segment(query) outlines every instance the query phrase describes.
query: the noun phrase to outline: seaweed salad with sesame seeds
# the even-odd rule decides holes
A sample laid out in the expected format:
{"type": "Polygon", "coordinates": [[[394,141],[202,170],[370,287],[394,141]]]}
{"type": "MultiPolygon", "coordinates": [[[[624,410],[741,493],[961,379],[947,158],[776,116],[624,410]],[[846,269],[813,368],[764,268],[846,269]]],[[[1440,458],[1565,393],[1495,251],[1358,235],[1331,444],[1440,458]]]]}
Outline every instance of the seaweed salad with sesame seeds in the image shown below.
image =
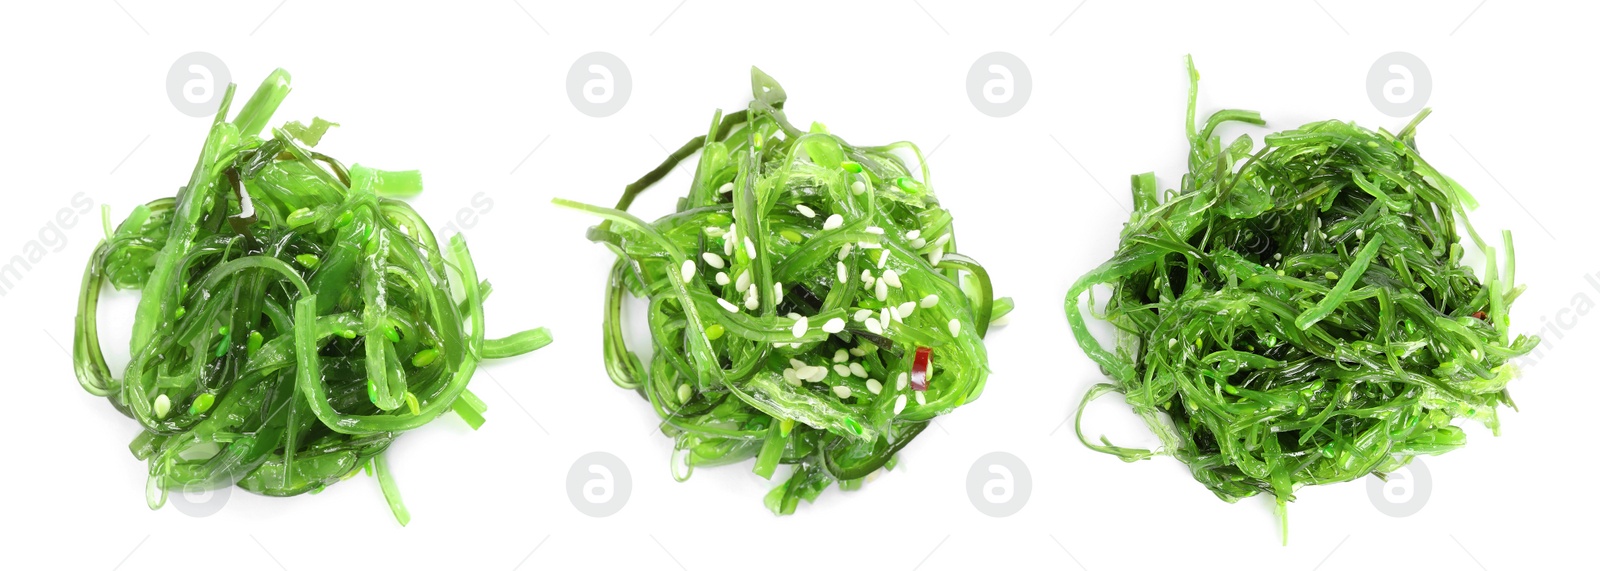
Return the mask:
{"type": "Polygon", "coordinates": [[[614,209],[558,199],[554,202],[604,218],[588,235],[616,253],[604,305],[604,360],[609,376],[619,387],[637,391],[660,417],[660,431],[674,439],[673,475],[686,480],[695,468],[754,460],[754,473],[772,480],[780,464],[793,467],[786,482],[770,490],[764,502],[774,513],[787,515],[837,482],[841,489],[854,490],[880,469],[892,469],[898,452],[937,417],[978,398],[988,374],[983,335],[1013,307],[1008,298],[995,299],[985,268],[957,251],[951,213],[938,206],[918,147],[908,142],[856,148],[814,122],[806,132],[795,128],[785,115],[786,92],[771,77],[752,67],[752,101],[746,110],[713,116],[706,135],[692,139],[645,176],[627,187],[614,209]],[[649,223],[627,212],[635,197],[697,151],[700,155],[689,188],[675,212],[649,223]],[[628,294],[648,299],[648,322],[653,344],[648,367],[624,344],[623,302],[628,294]],[[920,167],[915,172],[899,152],[915,156],[920,167]]]}
{"type": "Polygon", "coordinates": [[[349,166],[313,149],[333,124],[318,118],[309,125],[293,122],[261,134],[290,89],[288,73],[280,69],[269,75],[231,121],[226,119],[235,88],[228,86],[189,180],[176,194],[137,207],[114,229],[105,208],[106,237],[96,247],[84,273],[77,312],[73,355],[79,384],[138,422],[143,430],[129,446],[135,457],[148,462],[147,502],[153,510],[164,505],[171,490],[191,492],[235,486],[270,497],[314,493],[364,470],[375,476],[395,517],[403,526],[410,520],[383,454],[401,434],[453,411],[474,429],[482,425],[485,405],[466,388],[481,360],[527,354],[551,341],[542,327],[498,339],[485,339],[484,303],[491,285],[479,279],[464,239],[456,234],[444,249],[418,213],[398,199],[422,191],[419,173],[349,166]],[[115,378],[102,351],[98,326],[99,297],[106,285],[140,291],[130,343],[130,361],[121,379],[115,378]]]}
{"type": "Polygon", "coordinates": [[[1369,130],[1348,122],[1325,121],[1267,135],[1258,151],[1247,134],[1224,145],[1217,129],[1226,123],[1266,124],[1255,111],[1221,110],[1200,125],[1194,121],[1199,77],[1190,59],[1186,134],[1191,147],[1180,189],[1160,193],[1152,173],[1132,177],[1134,206],[1115,255],[1072,285],[1064,306],[1078,344],[1111,380],[1091,388],[1078,410],[1078,436],[1086,446],[1132,462],[1165,453],[1188,465],[1195,479],[1229,503],[1262,493],[1273,495],[1287,542],[1286,504],[1302,486],[1343,482],[1397,470],[1418,455],[1438,455],[1466,444],[1458,419],[1477,421],[1498,434],[1500,405],[1514,406],[1507,385],[1518,374],[1513,360],[1532,351],[1539,338],[1510,334],[1509,306],[1525,290],[1515,284],[1515,259],[1510,232],[1502,233],[1502,250],[1484,241],[1466,219],[1476,202],[1464,188],[1422,159],[1414,137],[1426,109],[1397,133],[1369,130]],[[1082,428],[1084,405],[1109,393],[1118,393],[1160,439],[1159,450],[1128,448],[1086,438],[1082,428]],[[1079,303],[1098,285],[1111,290],[1101,317],[1115,328],[1115,342],[1107,348],[1090,332],[1079,303]],[[1462,228],[1486,260],[1481,278],[1465,261],[1462,228]]]}

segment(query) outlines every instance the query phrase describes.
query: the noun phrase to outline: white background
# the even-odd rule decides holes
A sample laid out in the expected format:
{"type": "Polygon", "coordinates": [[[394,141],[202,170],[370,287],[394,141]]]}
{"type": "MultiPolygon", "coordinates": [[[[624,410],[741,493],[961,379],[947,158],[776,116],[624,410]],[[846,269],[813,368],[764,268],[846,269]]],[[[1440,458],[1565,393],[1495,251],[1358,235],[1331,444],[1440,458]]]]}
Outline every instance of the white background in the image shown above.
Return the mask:
{"type": "MultiPolygon", "coordinates": [[[[340,122],[322,148],[347,162],[423,171],[428,189],[413,205],[439,228],[481,192],[494,203],[467,232],[482,274],[496,284],[487,322],[492,337],[539,324],[553,328],[556,344],[532,355],[487,366],[472,387],[492,408],[477,433],[451,415],[400,439],[389,458],[414,518],[407,529],[394,524],[374,480],[360,476],[315,496],[264,499],[235,489],[220,512],[205,519],[144,507],[144,466],[126,452],[136,425],[77,387],[67,353],[81,268],[99,236],[98,211],[80,221],[0,299],[0,335],[7,365],[1,556],[7,568],[158,569],[201,565],[245,569],[372,567],[732,569],[736,568],[962,569],[982,565],[1101,570],[1179,564],[1196,568],[1368,569],[1373,565],[1460,569],[1546,568],[1587,554],[1597,505],[1592,446],[1596,323],[1570,309],[1599,298],[1594,215],[1596,9],[1584,2],[1455,2],[1041,3],[944,1],[806,2],[784,9],[706,0],[631,3],[589,2],[320,3],[276,0],[231,3],[98,0],[0,4],[0,71],[5,79],[0,262],[24,252],[79,191],[120,218],[135,206],[185,183],[208,123],[176,112],[164,92],[167,70],[180,55],[200,50],[221,57],[245,95],[275,66],[291,70],[295,88],[274,122],[322,116],[340,122]],[[1397,50],[1418,55],[1432,71],[1434,115],[1420,128],[1424,156],[1479,197],[1478,229],[1515,231],[1525,294],[1513,311],[1515,329],[1545,334],[1545,355],[1511,386],[1522,411],[1505,411],[1501,437],[1472,426],[1467,448],[1430,459],[1431,499],[1418,515],[1395,519],[1375,509],[1363,481],[1303,490],[1290,508],[1290,544],[1281,547],[1268,499],[1221,503],[1168,457],[1130,465],[1081,447],[1064,421],[1099,374],[1072,342],[1060,305],[1069,283],[1110,255],[1128,206],[1127,175],[1152,170],[1170,187],[1183,167],[1184,54],[1193,53],[1202,73],[1201,114],[1226,106],[1259,110],[1277,129],[1331,117],[1398,130],[1406,121],[1379,114],[1366,95],[1366,72],[1379,56],[1397,50]],[[748,100],[748,67],[757,64],[785,85],[796,124],[819,120],[853,143],[915,142],[930,152],[934,189],[958,217],[962,249],[991,269],[998,292],[1018,300],[1011,324],[990,334],[992,377],[982,399],[943,418],[903,452],[901,468],[852,494],[832,490],[791,517],[772,517],[760,503],[769,484],[740,466],[703,470],[681,485],[668,476],[669,444],[643,400],[610,384],[600,363],[601,292],[611,255],[582,237],[593,219],[548,204],[556,196],[609,205],[627,183],[705,126],[713,109],[739,110],[748,100]],[[977,112],[965,94],[967,68],[988,51],[1015,53],[1032,71],[1032,96],[1018,115],[995,119],[977,112]],[[567,67],[588,51],[612,52],[628,65],[634,90],[621,112],[603,119],[580,114],[565,96],[567,67]],[[999,520],[978,513],[965,493],[967,471],[979,456],[998,449],[1025,460],[1034,486],[1022,512],[999,520]],[[629,465],[633,495],[619,514],[598,520],[578,513],[565,492],[572,461],[593,450],[613,453],[629,465]]],[[[1130,444],[1151,442],[1112,398],[1092,408],[1091,430],[1130,444]]],[[[647,218],[666,213],[686,178],[680,172],[636,205],[647,218]]]]}

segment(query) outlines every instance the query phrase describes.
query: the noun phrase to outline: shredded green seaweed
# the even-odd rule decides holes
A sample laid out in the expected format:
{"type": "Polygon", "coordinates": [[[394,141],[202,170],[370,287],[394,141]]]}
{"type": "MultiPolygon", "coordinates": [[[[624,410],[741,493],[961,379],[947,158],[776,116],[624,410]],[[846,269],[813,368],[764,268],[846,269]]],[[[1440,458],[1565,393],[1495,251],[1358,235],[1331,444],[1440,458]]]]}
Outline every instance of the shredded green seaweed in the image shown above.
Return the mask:
{"type": "Polygon", "coordinates": [[[1161,194],[1152,173],[1133,176],[1133,211],[1114,257],[1077,280],[1064,305],[1078,344],[1112,381],[1091,388],[1078,411],[1078,436],[1088,447],[1132,461],[1166,453],[1188,465],[1196,479],[1229,503],[1261,493],[1273,494],[1281,517],[1297,488],[1389,473],[1421,454],[1438,455],[1466,443],[1454,419],[1472,419],[1499,433],[1499,405],[1513,406],[1506,384],[1517,374],[1512,359],[1530,352],[1539,338],[1509,335],[1509,307],[1524,288],[1516,286],[1511,233],[1505,232],[1500,253],[1480,239],[1465,217],[1476,204],[1464,188],[1429,165],[1416,150],[1415,131],[1426,110],[1396,135],[1332,120],[1267,135],[1260,151],[1246,134],[1224,146],[1216,128],[1227,122],[1265,125],[1256,112],[1223,109],[1199,126],[1194,119],[1199,77],[1191,61],[1186,133],[1192,149],[1180,189],[1161,194]],[[1119,393],[1160,439],[1160,450],[1128,448],[1086,438],[1081,427],[1084,405],[1108,393],[1119,393]],[[1079,306],[1085,293],[1102,284],[1112,291],[1102,318],[1117,329],[1115,347],[1106,348],[1089,331],[1079,306]],[[1488,259],[1482,280],[1465,263],[1458,222],[1488,259]]]}
{"type": "Polygon", "coordinates": [[[695,467],[727,464],[755,458],[754,472],[770,480],[779,464],[794,465],[791,477],[766,495],[766,505],[776,514],[792,514],[800,500],[812,501],[836,480],[842,489],[855,489],[879,468],[891,468],[896,454],[935,418],[977,398],[987,378],[987,360],[982,338],[990,324],[1012,308],[1009,298],[994,300],[987,273],[977,262],[956,252],[951,213],[940,207],[929,186],[926,165],[915,174],[895,152],[921,153],[910,143],[855,148],[817,124],[800,132],[783,113],[786,93],[771,77],[752,68],[753,101],[745,111],[713,117],[707,135],[691,140],[650,173],[627,187],[614,210],[558,199],[554,202],[605,218],[588,236],[616,252],[604,313],[606,371],[618,386],[640,392],[662,419],[661,432],[675,439],[674,475],[686,479],[695,467]],[[674,213],[648,223],[626,212],[636,196],[698,150],[700,154],[692,185],[674,213]],[[625,292],[648,299],[653,350],[648,371],[624,343],[622,309],[625,292]]]}
{"type": "Polygon", "coordinates": [[[76,322],[73,357],[80,385],[138,422],[144,430],[129,448],[149,465],[148,504],[159,509],[173,489],[213,489],[232,485],[273,497],[320,491],[366,467],[375,472],[395,517],[403,525],[410,520],[382,454],[400,434],[453,410],[476,429],[483,421],[484,404],[466,389],[480,360],[527,353],[551,342],[543,328],[485,341],[483,303],[491,287],[480,281],[464,240],[457,234],[444,250],[416,211],[394,198],[422,191],[420,174],[345,165],[311,148],[333,124],[317,118],[309,128],[294,121],[264,137],[260,134],[290,89],[288,73],[280,69],[269,76],[231,122],[226,119],[235,89],[229,85],[190,179],[176,194],[137,207],[96,247],[84,273],[76,322]],[[101,290],[106,286],[142,290],[133,325],[129,365],[121,380],[114,378],[100,347],[97,313],[101,290]]]}

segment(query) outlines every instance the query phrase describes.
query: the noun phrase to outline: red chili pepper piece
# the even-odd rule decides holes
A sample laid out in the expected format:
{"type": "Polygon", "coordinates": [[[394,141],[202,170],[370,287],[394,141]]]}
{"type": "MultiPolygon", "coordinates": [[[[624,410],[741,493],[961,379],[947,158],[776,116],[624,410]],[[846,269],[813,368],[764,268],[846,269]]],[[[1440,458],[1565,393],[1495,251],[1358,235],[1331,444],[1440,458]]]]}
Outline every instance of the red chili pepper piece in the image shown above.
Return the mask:
{"type": "Polygon", "coordinates": [[[1478,311],[1474,313],[1473,312],[1472,316],[1480,320],[1487,320],[1487,314],[1482,311],[1478,311]]]}
{"type": "Polygon", "coordinates": [[[931,365],[931,349],[926,347],[918,347],[914,356],[910,377],[910,386],[917,391],[927,391],[927,380],[931,365]]]}

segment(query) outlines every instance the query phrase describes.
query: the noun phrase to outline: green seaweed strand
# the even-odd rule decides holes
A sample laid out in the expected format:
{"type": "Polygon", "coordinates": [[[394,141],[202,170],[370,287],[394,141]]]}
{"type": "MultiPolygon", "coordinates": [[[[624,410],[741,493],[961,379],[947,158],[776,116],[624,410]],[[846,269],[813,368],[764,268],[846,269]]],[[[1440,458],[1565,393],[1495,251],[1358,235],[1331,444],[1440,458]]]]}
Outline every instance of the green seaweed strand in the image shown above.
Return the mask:
{"type": "Polygon", "coordinates": [[[752,70],[752,102],[747,110],[713,117],[706,134],[691,140],[625,190],[614,209],[557,199],[553,202],[603,219],[588,235],[618,255],[608,281],[604,315],[605,367],[615,385],[639,392],[661,419],[661,432],[675,440],[674,476],[686,479],[694,468],[754,460],[754,472],[770,480],[780,464],[794,467],[790,476],[766,496],[771,511],[786,515],[839,481],[841,489],[856,489],[872,472],[893,466],[895,455],[933,419],[979,397],[988,373],[982,335],[1012,307],[1009,299],[993,299],[987,272],[976,261],[956,253],[952,220],[928,187],[926,166],[914,171],[897,152],[922,157],[911,143],[856,148],[816,123],[804,132],[790,124],[783,110],[787,98],[782,87],[759,70],[752,70]],[[650,223],[626,211],[636,197],[698,151],[693,181],[675,212],[650,223]],[[624,345],[622,307],[627,294],[648,299],[647,317],[653,344],[648,368],[624,345]],[[931,349],[932,381],[921,395],[904,382],[918,347],[931,349]]]}
{"type": "Polygon", "coordinates": [[[1247,135],[1224,145],[1216,129],[1229,122],[1263,124],[1254,111],[1220,110],[1197,129],[1195,113],[1199,77],[1191,61],[1186,131],[1191,143],[1188,171],[1178,189],[1161,194],[1152,173],[1133,177],[1133,210],[1114,256],[1075,282],[1064,306],[1077,343],[1110,379],[1091,388],[1079,408],[1077,434],[1085,446],[1131,461],[1169,454],[1189,466],[1194,477],[1226,502],[1264,493],[1273,495],[1281,512],[1301,486],[1349,481],[1398,469],[1419,454],[1440,454],[1465,444],[1455,419],[1473,419],[1498,432],[1500,404],[1513,405],[1506,384],[1517,374],[1512,360],[1531,351],[1539,338],[1508,334],[1510,305],[1518,294],[1510,232],[1503,234],[1504,269],[1465,218],[1475,203],[1463,188],[1431,167],[1418,153],[1414,133],[1426,110],[1397,135],[1338,121],[1323,121],[1268,135],[1259,151],[1247,135]],[[1088,403],[1109,393],[1119,393],[1160,439],[1160,450],[1121,447],[1083,433],[1083,412],[1088,403]],[[1098,285],[1111,290],[1102,318],[1116,328],[1114,344],[1104,345],[1090,332],[1079,302],[1098,285]],[[1483,278],[1464,264],[1459,224],[1489,259],[1483,278]]]}
{"type": "Polygon", "coordinates": [[[129,448],[149,465],[148,504],[154,509],[164,504],[168,490],[237,486],[263,495],[286,496],[318,491],[365,468],[374,469],[394,515],[403,525],[410,520],[382,454],[399,435],[452,410],[477,429],[485,407],[466,387],[480,360],[528,353],[550,342],[549,332],[541,328],[494,340],[485,339],[483,302],[490,286],[480,281],[464,240],[455,235],[444,250],[414,210],[393,197],[413,196],[422,189],[418,173],[349,167],[310,149],[332,124],[317,118],[309,127],[294,122],[260,135],[289,91],[289,75],[281,69],[271,74],[231,121],[226,120],[234,90],[230,84],[189,181],[177,194],[136,208],[98,244],[82,279],[74,339],[74,367],[81,385],[139,423],[144,430],[129,448]],[[130,363],[121,379],[113,377],[100,346],[97,313],[101,291],[107,286],[141,291],[133,326],[130,363]]]}

